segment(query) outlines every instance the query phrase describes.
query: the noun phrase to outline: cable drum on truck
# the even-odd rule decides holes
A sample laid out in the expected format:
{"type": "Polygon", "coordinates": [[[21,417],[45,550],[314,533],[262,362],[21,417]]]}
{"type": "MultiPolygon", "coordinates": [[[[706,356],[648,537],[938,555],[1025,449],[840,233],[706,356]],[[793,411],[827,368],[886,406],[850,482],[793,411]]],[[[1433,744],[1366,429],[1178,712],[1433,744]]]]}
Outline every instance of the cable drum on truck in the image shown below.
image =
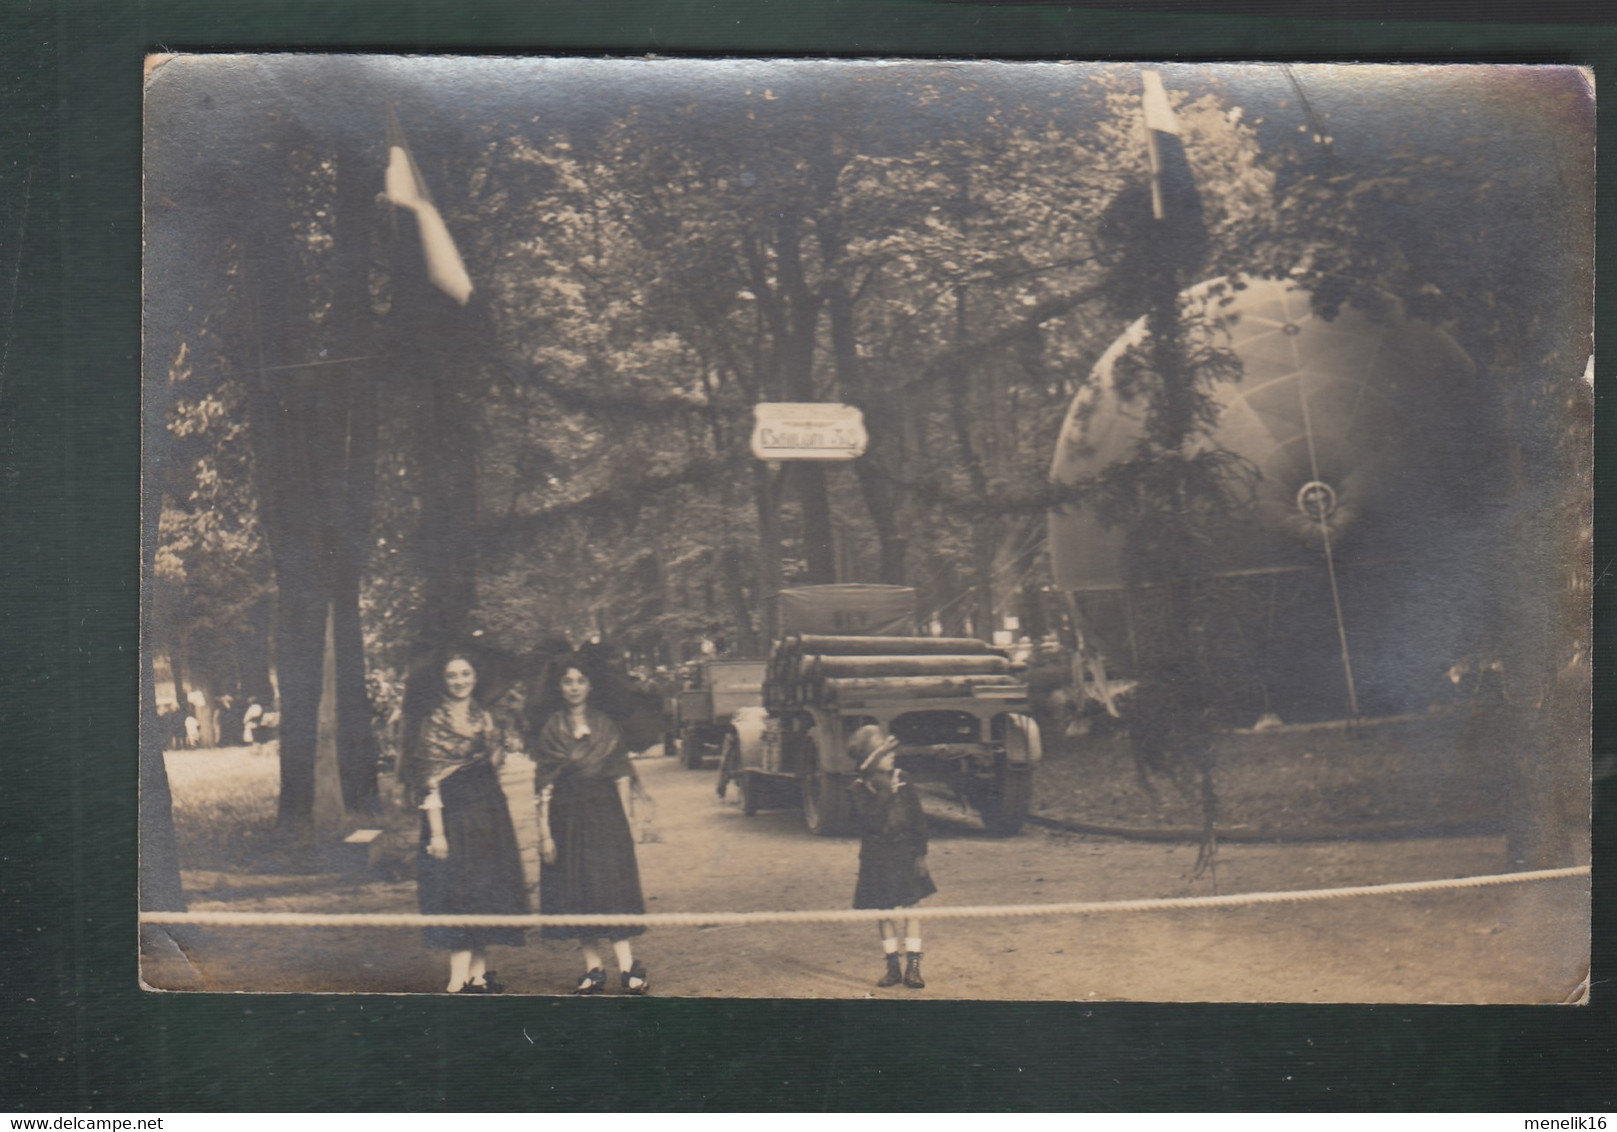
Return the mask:
{"type": "Polygon", "coordinates": [[[913,592],[902,588],[840,585],[781,591],[785,636],[776,644],[763,680],[763,704],[770,722],[757,741],[740,738],[741,765],[748,773],[743,809],[760,807],[758,787],[795,785],[800,790],[806,825],[817,835],[849,833],[851,810],[847,789],[857,769],[846,746],[857,728],[874,723],[901,742],[896,758],[908,777],[972,799],[991,833],[1013,833],[1020,827],[1031,797],[1031,768],[1039,758],[1038,738],[1029,718],[1025,670],[1012,663],[1006,651],[976,638],[914,636],[913,592]]]}

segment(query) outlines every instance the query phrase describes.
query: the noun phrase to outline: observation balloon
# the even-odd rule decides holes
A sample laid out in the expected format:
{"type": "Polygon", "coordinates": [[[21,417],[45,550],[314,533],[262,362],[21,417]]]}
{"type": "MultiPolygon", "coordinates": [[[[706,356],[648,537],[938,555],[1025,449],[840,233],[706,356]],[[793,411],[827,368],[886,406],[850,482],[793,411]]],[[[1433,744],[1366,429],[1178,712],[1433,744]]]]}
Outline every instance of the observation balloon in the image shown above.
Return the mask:
{"type": "MultiPolygon", "coordinates": [[[[1204,568],[1240,592],[1223,632],[1237,644],[1251,675],[1248,717],[1271,710],[1288,721],[1416,710],[1429,701],[1439,678],[1475,641],[1488,561],[1500,549],[1490,545],[1482,510],[1497,501],[1497,478],[1471,362],[1448,335],[1390,309],[1373,315],[1348,306],[1328,320],[1313,312],[1310,293],[1285,280],[1252,280],[1239,290],[1228,280],[1213,280],[1184,293],[1184,304],[1207,330],[1212,345],[1234,352],[1240,378],[1215,384],[1216,422],[1203,444],[1239,456],[1255,474],[1255,498],[1220,522],[1204,568]]],[[[1055,586],[1069,596],[1112,671],[1126,671],[1146,589],[1126,585],[1124,527],[1105,525],[1092,503],[1075,503],[1050,515],[1049,542],[1055,586]]],[[[1132,324],[1097,362],[1066,416],[1050,471],[1055,483],[1081,486],[1130,456],[1143,433],[1146,398],[1120,387],[1120,359],[1146,339],[1146,319],[1132,324]]]]}

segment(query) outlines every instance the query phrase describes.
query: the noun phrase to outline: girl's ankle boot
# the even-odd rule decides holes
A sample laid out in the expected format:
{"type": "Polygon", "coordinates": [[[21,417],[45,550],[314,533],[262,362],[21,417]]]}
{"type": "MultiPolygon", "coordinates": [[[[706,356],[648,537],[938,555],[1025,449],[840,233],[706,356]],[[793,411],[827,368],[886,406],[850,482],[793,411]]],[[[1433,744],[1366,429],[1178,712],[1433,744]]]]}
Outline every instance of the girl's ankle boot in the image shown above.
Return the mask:
{"type": "MultiPolygon", "coordinates": [[[[926,984],[922,978],[920,966],[921,952],[908,952],[907,961],[902,980],[905,986],[911,988],[924,988],[926,984]]],[[[896,956],[894,956],[893,971],[897,968],[896,956]]]]}
{"type": "Polygon", "coordinates": [[[903,974],[899,955],[895,952],[888,952],[886,956],[886,972],[877,982],[878,987],[888,987],[896,985],[903,981],[903,974]]]}

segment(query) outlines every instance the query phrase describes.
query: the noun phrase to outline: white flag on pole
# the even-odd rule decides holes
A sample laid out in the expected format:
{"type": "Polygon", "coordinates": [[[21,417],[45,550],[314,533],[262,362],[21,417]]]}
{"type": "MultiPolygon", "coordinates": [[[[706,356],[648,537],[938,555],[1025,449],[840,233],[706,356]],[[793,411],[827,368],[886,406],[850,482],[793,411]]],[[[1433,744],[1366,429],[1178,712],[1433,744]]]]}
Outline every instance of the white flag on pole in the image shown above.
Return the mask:
{"type": "Polygon", "coordinates": [[[434,204],[417,167],[390,112],[390,136],[389,158],[384,181],[385,195],[390,202],[415,214],[422,242],[426,269],[430,281],[460,305],[466,305],[474,289],[454,241],[434,204]]]}
{"type": "Polygon", "coordinates": [[[1181,132],[1177,117],[1173,112],[1159,72],[1151,70],[1142,71],[1144,120],[1147,130],[1178,136],[1181,132]]]}

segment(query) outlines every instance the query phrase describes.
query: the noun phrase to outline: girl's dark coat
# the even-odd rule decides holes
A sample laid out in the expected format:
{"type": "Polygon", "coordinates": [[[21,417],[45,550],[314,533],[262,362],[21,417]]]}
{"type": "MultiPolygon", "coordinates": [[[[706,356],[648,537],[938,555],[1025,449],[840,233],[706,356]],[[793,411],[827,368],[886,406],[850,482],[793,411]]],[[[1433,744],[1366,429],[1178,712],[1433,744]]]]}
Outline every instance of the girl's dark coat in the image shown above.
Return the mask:
{"type": "Polygon", "coordinates": [[[923,863],[928,845],[926,822],[915,786],[903,781],[894,789],[887,789],[862,777],[849,787],[852,807],[861,832],[860,866],[853,904],[858,910],[908,907],[936,892],[935,884],[923,863]]]}

